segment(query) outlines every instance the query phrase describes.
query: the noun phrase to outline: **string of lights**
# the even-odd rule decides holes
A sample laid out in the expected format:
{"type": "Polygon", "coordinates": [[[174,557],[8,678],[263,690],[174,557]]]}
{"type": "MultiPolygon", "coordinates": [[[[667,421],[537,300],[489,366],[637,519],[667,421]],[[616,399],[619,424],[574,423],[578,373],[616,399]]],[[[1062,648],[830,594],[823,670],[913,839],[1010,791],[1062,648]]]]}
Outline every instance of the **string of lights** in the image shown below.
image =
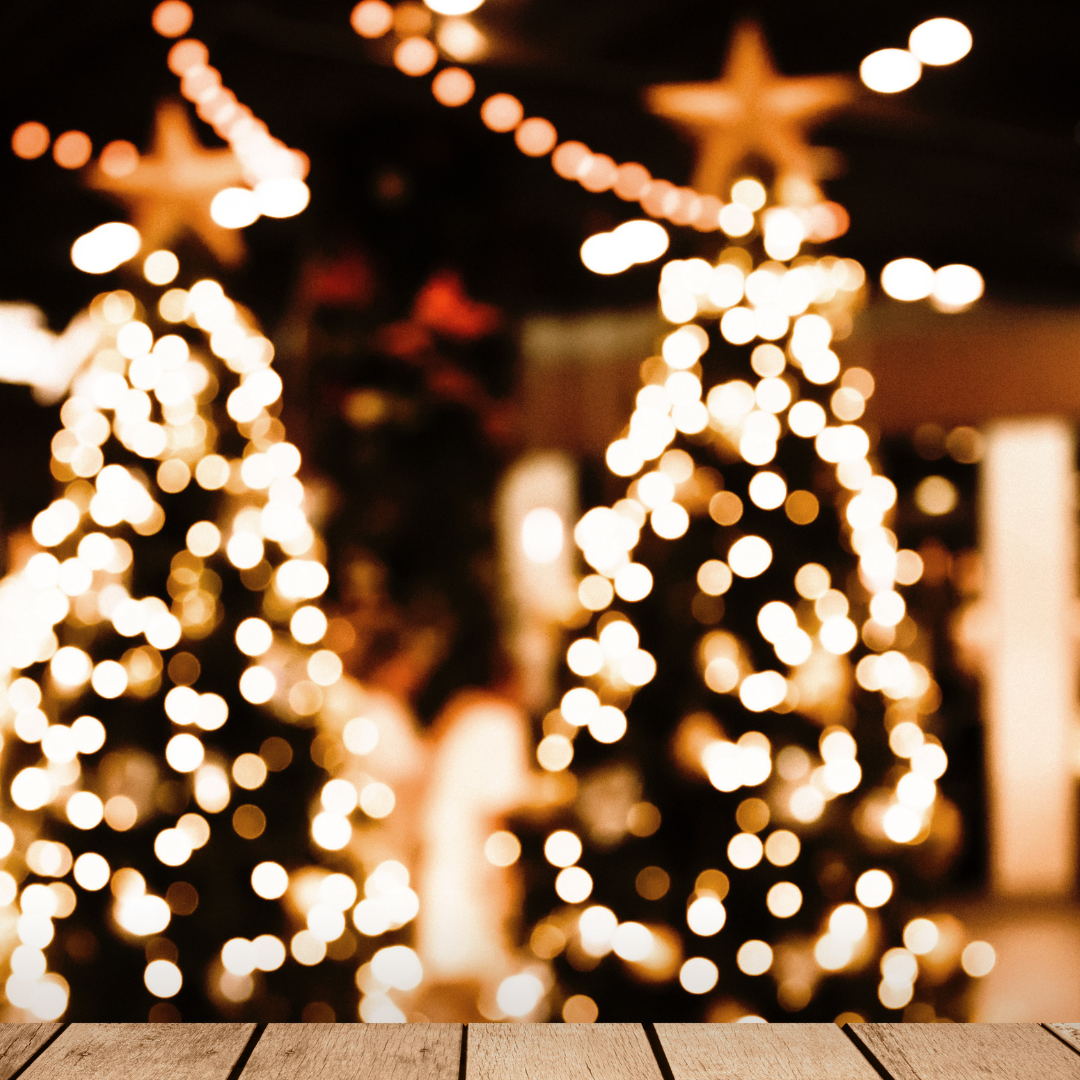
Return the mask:
{"type": "MultiPolygon", "coordinates": [[[[255,222],[260,216],[285,219],[304,211],[311,194],[304,180],[310,166],[306,155],[273,137],[265,124],[222,83],[220,72],[209,64],[209,50],[197,39],[183,38],[169,50],[168,67],[180,80],[180,94],[196,106],[196,111],[231,148],[239,164],[241,177],[250,186],[226,186],[214,194],[209,210],[214,221],[228,229],[241,229],[255,222]]],[[[64,131],[53,141],[47,126],[37,121],[26,121],[14,130],[11,143],[15,155],[29,161],[43,156],[52,144],[54,161],[63,168],[80,169],[90,161],[93,152],[92,139],[82,131],[64,131]]],[[[137,147],[125,140],[112,140],[102,148],[97,164],[104,177],[115,182],[131,177],[139,169],[140,157],[137,147]]],[[[163,38],[178,38],[193,25],[193,9],[181,0],[165,0],[153,10],[152,25],[163,38]]]]}

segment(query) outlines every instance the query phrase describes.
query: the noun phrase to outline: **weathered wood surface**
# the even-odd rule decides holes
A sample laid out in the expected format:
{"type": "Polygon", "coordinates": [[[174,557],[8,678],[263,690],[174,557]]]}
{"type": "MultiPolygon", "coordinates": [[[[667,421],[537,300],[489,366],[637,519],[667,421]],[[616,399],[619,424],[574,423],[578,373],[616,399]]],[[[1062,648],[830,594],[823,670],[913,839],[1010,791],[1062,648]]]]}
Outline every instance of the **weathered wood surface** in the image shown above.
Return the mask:
{"type": "Polygon", "coordinates": [[[1080,1080],[1080,1056],[1038,1024],[855,1024],[846,1029],[865,1046],[893,1080],[1053,1080],[1080,1080]]]}
{"type": "Polygon", "coordinates": [[[657,1023],[655,1029],[675,1080],[878,1080],[877,1073],[851,1041],[836,1024],[673,1024],[657,1023]]]}
{"type": "Polygon", "coordinates": [[[1044,1025],[1059,1037],[1080,1052],[1080,1023],[1053,1023],[1044,1025]]]}
{"type": "Polygon", "coordinates": [[[272,1024],[257,1034],[254,1024],[126,1024],[104,1025],[11,1024],[0,1027],[0,1080],[877,1080],[1080,1080],[1080,1025],[1076,1024],[859,1024],[840,1029],[831,1024],[726,1025],[657,1024],[654,1029],[636,1024],[473,1024],[464,1029],[458,1024],[372,1025],[348,1024],[272,1024]]]}
{"type": "Polygon", "coordinates": [[[242,1073],[242,1080],[418,1080],[458,1080],[460,1068],[461,1024],[362,1025],[358,1024],[270,1024],[263,1033],[242,1073]]]}
{"type": "Polygon", "coordinates": [[[662,1080],[662,1075],[643,1028],[636,1024],[469,1024],[467,1038],[467,1063],[465,1080],[662,1080]]]}
{"type": "Polygon", "coordinates": [[[21,1075],[18,1080],[226,1080],[256,1029],[254,1024],[71,1024],[21,1075]]]}
{"type": "Polygon", "coordinates": [[[60,1030],[61,1025],[53,1023],[41,1023],[39,1024],[5,1024],[0,1027],[0,1080],[8,1080],[51,1038],[60,1030]]]}

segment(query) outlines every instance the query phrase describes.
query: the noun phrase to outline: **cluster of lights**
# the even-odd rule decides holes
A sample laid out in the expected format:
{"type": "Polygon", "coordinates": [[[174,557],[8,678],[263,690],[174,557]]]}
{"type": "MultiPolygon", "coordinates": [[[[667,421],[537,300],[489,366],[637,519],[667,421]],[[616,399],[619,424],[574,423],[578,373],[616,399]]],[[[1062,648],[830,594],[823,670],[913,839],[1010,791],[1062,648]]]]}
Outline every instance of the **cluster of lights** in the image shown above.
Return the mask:
{"type": "Polygon", "coordinates": [[[943,312],[952,313],[966,310],[982,296],[984,289],[983,277],[975,268],[962,264],[949,264],[936,270],[920,259],[902,258],[891,261],[882,269],[880,281],[883,290],[890,298],[906,302],[930,299],[935,308],[943,312]]]}
{"type": "MultiPolygon", "coordinates": [[[[308,168],[307,156],[289,148],[270,134],[266,126],[222,84],[220,73],[209,64],[207,46],[194,39],[183,39],[171,48],[168,59],[170,69],[181,79],[181,93],[196,106],[196,111],[232,149],[250,186],[225,188],[212,199],[211,214],[216,223],[227,228],[244,228],[262,216],[284,219],[305,210],[311,195],[304,181],[308,168]]],[[[28,161],[43,156],[52,144],[54,161],[65,169],[79,169],[89,162],[94,149],[90,137],[78,130],[66,131],[53,140],[47,127],[36,121],[26,121],[13,131],[11,143],[14,154],[28,161]]],[[[139,234],[129,226],[110,222],[79,240],[72,255],[77,267],[93,273],[106,273],[137,254],[139,234]]],[[[187,32],[194,18],[190,6],[182,0],[165,0],[153,10],[152,25],[165,38],[177,38],[187,32]]],[[[139,166],[139,152],[132,143],[119,139],[104,146],[98,162],[104,174],[116,178],[131,175],[139,166]]]]}
{"type": "MultiPolygon", "coordinates": [[[[41,748],[41,761],[18,771],[9,784],[11,800],[20,810],[58,816],[89,836],[100,826],[124,832],[157,812],[127,790],[93,792],[80,759],[103,749],[108,727],[91,714],[61,724],[54,714],[77,703],[91,713],[122,695],[144,700],[162,693],[165,718],[174,726],[162,764],[190,786],[197,808],[156,833],[153,854],[164,867],[179,867],[210,840],[213,820],[233,802],[233,788],[252,793],[288,761],[274,741],[231,760],[206,740],[229,721],[227,699],[199,689],[199,663],[181,644],[207,637],[222,619],[222,577],[210,563],[237,571],[250,592],[262,595],[261,611],[236,626],[236,647],[250,661],[237,686],[240,696],[291,721],[316,714],[344,671],[338,653],[321,645],[330,625],[316,602],[329,583],[316,535],[307,519],[299,456],[275,416],[283,384],[271,367],[273,347],[215,281],[204,279],[186,289],[164,288],[155,314],[168,331],[156,336],[134,295],[122,290],[99,295],[89,307],[98,342],[60,411],[62,427],[53,440],[51,470],[64,490],[31,524],[38,550],[0,584],[0,608],[5,614],[0,649],[5,670],[4,725],[23,745],[41,748]],[[218,519],[194,522],[171,563],[166,598],[132,595],[133,545],[121,533],[149,536],[162,530],[172,497],[192,486],[224,495],[218,519]],[[219,419],[211,406],[223,396],[225,412],[246,440],[243,456],[231,460],[216,452],[219,419]],[[89,642],[103,633],[133,640],[117,659],[94,660],[89,642]],[[114,438],[139,464],[109,463],[107,453],[114,438]],[[205,334],[207,350],[188,344],[188,327],[205,334]]],[[[240,1002],[254,993],[253,972],[275,970],[290,955],[299,964],[318,964],[344,929],[348,908],[360,933],[381,934],[405,926],[419,910],[416,895],[388,864],[369,874],[361,900],[352,878],[311,867],[288,872],[278,864],[262,863],[252,873],[252,890],[261,897],[283,898],[302,926],[287,944],[269,934],[225,943],[216,987],[226,1000],[240,1002]]],[[[13,879],[0,901],[22,907],[14,932],[9,1002],[42,1019],[57,1019],[67,1007],[68,985],[44,962],[54,920],[71,914],[79,893],[59,880],[17,887],[13,879]]],[[[172,921],[173,901],[149,892],[144,878],[133,868],[112,868],[100,854],[35,837],[20,853],[35,876],[58,879],[70,873],[79,890],[113,889],[113,918],[121,934],[133,939],[161,935],[172,921]]],[[[312,823],[312,841],[327,851],[341,850],[352,834],[349,816],[358,810],[376,821],[394,811],[395,795],[387,785],[334,779],[325,784],[312,823]]],[[[162,1000],[179,993],[184,976],[175,957],[150,959],[143,981],[162,1000]]],[[[180,267],[169,251],[147,256],[143,269],[149,283],[168,286],[180,267]]],[[[248,803],[235,807],[231,825],[249,839],[265,830],[265,814],[248,803]]],[[[348,748],[368,752],[376,742],[358,717],[343,735],[348,748]]],[[[1,827],[7,854],[15,850],[14,834],[1,827]]]]}
{"type": "MultiPolygon", "coordinates": [[[[310,193],[304,181],[308,167],[307,156],[288,147],[269,133],[267,126],[222,83],[220,72],[208,63],[209,54],[205,45],[196,39],[184,38],[171,47],[168,57],[169,69],[179,77],[181,94],[195,105],[197,112],[233,150],[250,188],[226,188],[216,195],[211,204],[211,217],[225,228],[244,228],[262,215],[275,218],[291,217],[301,212],[308,204],[310,193]]],[[[158,33],[167,38],[181,37],[191,27],[191,8],[180,0],[165,0],[154,11],[153,24],[158,33]]],[[[127,170],[133,171],[138,159],[136,154],[127,170]]]]}
{"type": "Polygon", "coordinates": [[[865,85],[874,92],[891,94],[906,90],[919,81],[924,66],[946,66],[957,62],[969,53],[973,43],[971,33],[964,24],[954,19],[939,17],[921,23],[910,33],[908,49],[888,48],[876,51],[865,58],[860,65],[860,77],[865,85]]]}
{"type": "MultiPolygon", "coordinates": [[[[788,249],[805,241],[823,242],[841,235],[848,229],[848,215],[838,204],[817,200],[812,185],[791,193],[797,206],[771,209],[758,224],[753,211],[764,204],[764,189],[756,207],[750,194],[725,204],[718,198],[653,177],[641,163],[619,163],[575,140],[559,144],[555,125],[543,117],[526,117],[523,105],[515,96],[500,92],[485,99],[480,108],[481,121],[493,132],[513,133],[518,150],[535,159],[550,155],[553,168],[563,178],[576,181],[591,193],[611,191],[622,200],[637,203],[652,217],[704,231],[721,231],[732,237],[748,236],[759,224],[780,258],[791,258],[788,249]]],[[[436,45],[427,38],[433,22],[424,10],[404,3],[395,9],[382,0],[363,0],[352,10],[351,25],[362,38],[377,39],[394,30],[400,39],[394,51],[394,64],[405,74],[415,77],[428,75],[437,65],[440,51],[461,64],[478,59],[487,51],[484,36],[467,20],[456,16],[442,20],[435,34],[436,45]]],[[[633,231],[605,233],[589,238],[581,253],[586,265],[597,273],[617,274],[637,262],[651,261],[667,250],[658,233],[647,233],[632,221],[633,231]]],[[[475,80],[461,67],[444,67],[432,79],[432,91],[437,101],[451,108],[466,104],[475,95],[475,80]]],[[[450,14],[449,0],[437,0],[427,6],[442,14],[450,14]]]]}
{"type": "MultiPolygon", "coordinates": [[[[782,207],[766,209],[765,188],[750,178],[734,184],[730,206],[741,205],[749,216],[748,236],[758,219],[768,260],[756,266],[745,247],[727,248],[713,264],[699,258],[666,263],[659,287],[661,311],[675,327],[663,342],[662,354],[643,365],[645,381],[628,426],[607,450],[609,469],[630,482],[624,499],[586,512],[573,536],[591,570],[578,587],[582,607],[598,613],[595,636],[578,637],[567,648],[567,665],[586,683],[567,691],[537,750],[542,767],[556,772],[572,762],[574,735],[585,726],[599,742],[615,742],[626,732],[626,704],[640,682],[624,664],[642,651],[632,619],[612,602],[636,603],[652,592],[652,574],[632,557],[646,523],[662,539],[678,539],[703,511],[724,528],[737,524],[747,501],[801,525],[817,518],[820,503],[812,492],[792,490],[773,462],[785,431],[812,444],[817,457],[835,472],[841,494],[838,508],[847,543],[858,556],[859,599],[834,584],[826,567],[809,562],[795,574],[793,599],[770,599],[758,611],[758,632],[777,654],[778,669],[755,671],[748,648],[726,630],[707,630],[696,655],[703,682],[713,693],[734,695],[751,714],[813,707],[834,680],[831,673],[861,641],[868,651],[854,667],[857,684],[886,700],[891,749],[908,766],[889,788],[866,796],[860,828],[876,840],[910,845],[925,840],[947,757],[939,742],[922,728],[922,715],[933,711],[937,688],[925,667],[905,654],[897,639],[911,643],[905,602],[898,588],[920,580],[923,562],[915,551],[900,550],[886,521],[897,501],[896,487],[870,464],[871,439],[859,422],[875,384],[865,369],[844,369],[831,344],[851,327],[849,310],[865,284],[864,270],[852,260],[798,255],[805,231],[768,232],[782,207]],[[701,361],[710,341],[699,321],[716,320],[721,338],[735,345],[753,345],[750,363],[757,381],[733,380],[705,389],[701,361]],[[756,469],[744,493],[731,490],[712,469],[697,466],[691,454],[672,445],[680,434],[712,440],[756,469]]],[[[700,770],[720,792],[770,785],[770,802],[752,795],[741,804],[726,854],[732,871],[748,870],[765,860],[780,868],[794,864],[801,853],[797,830],[819,821],[833,799],[857,791],[863,780],[856,741],[845,726],[824,728],[815,757],[797,744],[774,749],[759,730],[730,741],[718,734],[696,741],[700,770]]],[[[691,994],[709,993],[718,980],[716,965],[705,957],[683,958],[659,929],[623,923],[606,907],[579,908],[593,891],[578,845],[556,881],[557,896],[579,914],[576,929],[554,914],[537,926],[532,947],[541,958],[574,947],[596,956],[612,952],[629,962],[668,950],[667,974],[691,994]]],[[[808,985],[780,982],[780,998],[801,1009],[811,998],[817,978],[865,962],[876,939],[872,911],[888,902],[894,885],[886,871],[870,870],[856,884],[858,901],[832,910],[811,950],[817,974],[808,985]]],[[[769,570],[774,552],[765,537],[735,532],[724,559],[710,558],[698,569],[699,600],[712,601],[769,570]]],[[[727,875],[699,885],[688,900],[687,927],[693,936],[712,937],[726,926],[727,875]]],[[[890,1009],[910,1002],[919,968],[895,957],[919,955],[907,944],[882,957],[881,1002],[890,1009]]],[[[788,919],[802,908],[802,890],[788,880],[771,887],[765,904],[775,919],[788,919]]],[[[736,963],[745,974],[760,975],[774,969],[774,947],[754,939],[739,948],[736,963]]],[[[986,974],[985,943],[973,943],[963,961],[965,972],[986,974]]],[[[937,970],[961,964],[962,935],[953,934],[937,970]]]]}

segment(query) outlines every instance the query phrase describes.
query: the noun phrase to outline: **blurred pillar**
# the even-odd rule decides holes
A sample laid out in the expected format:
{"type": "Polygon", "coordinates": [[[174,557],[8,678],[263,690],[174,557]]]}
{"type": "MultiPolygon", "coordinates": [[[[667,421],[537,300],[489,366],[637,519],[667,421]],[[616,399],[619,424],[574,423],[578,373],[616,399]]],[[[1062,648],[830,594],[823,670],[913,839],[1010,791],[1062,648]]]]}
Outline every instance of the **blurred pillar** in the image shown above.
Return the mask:
{"type": "Polygon", "coordinates": [[[571,457],[558,451],[532,451],[517,461],[503,477],[496,501],[503,594],[508,620],[508,640],[516,665],[518,702],[529,711],[538,712],[552,705],[562,622],[579,610],[572,533],[577,520],[577,469],[571,457]]]}
{"type": "Polygon", "coordinates": [[[981,544],[985,569],[985,596],[995,629],[987,642],[984,690],[988,783],[991,878],[995,889],[1001,895],[1064,895],[1073,892],[1076,875],[1076,810],[1071,748],[1076,714],[1077,660],[1075,643],[1077,544],[1075,444],[1072,426],[1059,418],[1000,420],[986,427],[987,441],[981,479],[981,544]]]}

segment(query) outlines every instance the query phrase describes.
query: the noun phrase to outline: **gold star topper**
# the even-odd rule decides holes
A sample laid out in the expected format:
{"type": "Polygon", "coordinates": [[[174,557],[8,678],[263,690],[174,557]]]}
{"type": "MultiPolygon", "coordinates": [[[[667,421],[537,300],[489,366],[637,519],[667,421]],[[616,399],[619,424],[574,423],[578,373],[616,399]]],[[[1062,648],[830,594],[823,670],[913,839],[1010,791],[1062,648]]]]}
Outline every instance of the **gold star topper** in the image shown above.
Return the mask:
{"type": "Polygon", "coordinates": [[[127,207],[131,221],[142,237],[144,253],[168,246],[187,230],[196,234],[222,264],[234,265],[244,257],[244,244],[237,230],[223,228],[212,219],[210,201],[221,189],[244,184],[240,163],[231,149],[206,149],[199,142],[183,103],[165,100],[157,108],[150,153],[118,172],[105,173],[100,161],[92,167],[86,180],[89,187],[111,194],[127,207]]]}
{"type": "Polygon", "coordinates": [[[645,99],[652,112],[689,129],[701,147],[692,185],[698,192],[724,197],[737,167],[751,154],[758,154],[775,166],[778,182],[790,178],[814,185],[814,153],[805,136],[808,128],[851,100],[856,90],[854,80],[842,75],[785,78],[777,72],[762,31],[756,23],[747,22],[736,27],[720,78],[710,82],[666,84],[648,88],[645,99]]]}

